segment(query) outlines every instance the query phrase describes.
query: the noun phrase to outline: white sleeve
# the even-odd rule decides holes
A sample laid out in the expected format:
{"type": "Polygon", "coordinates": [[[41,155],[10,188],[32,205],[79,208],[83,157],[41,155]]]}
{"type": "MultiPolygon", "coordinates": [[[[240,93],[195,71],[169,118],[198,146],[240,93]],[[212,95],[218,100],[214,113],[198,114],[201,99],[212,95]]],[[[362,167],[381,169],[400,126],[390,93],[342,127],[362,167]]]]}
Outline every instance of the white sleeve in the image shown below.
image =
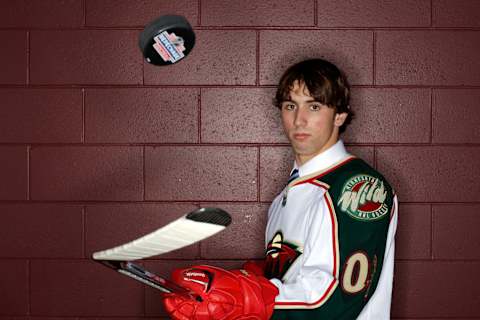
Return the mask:
{"type": "Polygon", "coordinates": [[[283,306],[287,308],[304,307],[309,308],[318,307],[326,301],[334,291],[338,284],[339,256],[338,248],[337,225],[336,216],[333,211],[333,206],[328,193],[324,193],[320,201],[316,201],[306,212],[308,228],[306,230],[303,253],[291,267],[284,277],[283,283],[277,279],[272,279],[271,282],[279,288],[279,294],[276,298],[276,303],[277,307],[283,306]]]}
{"type": "Polygon", "coordinates": [[[394,266],[395,244],[395,237],[398,221],[398,200],[396,196],[394,198],[394,207],[390,223],[388,232],[386,248],[383,265],[377,288],[372,296],[356,320],[381,319],[390,319],[390,312],[392,293],[394,266]]]}

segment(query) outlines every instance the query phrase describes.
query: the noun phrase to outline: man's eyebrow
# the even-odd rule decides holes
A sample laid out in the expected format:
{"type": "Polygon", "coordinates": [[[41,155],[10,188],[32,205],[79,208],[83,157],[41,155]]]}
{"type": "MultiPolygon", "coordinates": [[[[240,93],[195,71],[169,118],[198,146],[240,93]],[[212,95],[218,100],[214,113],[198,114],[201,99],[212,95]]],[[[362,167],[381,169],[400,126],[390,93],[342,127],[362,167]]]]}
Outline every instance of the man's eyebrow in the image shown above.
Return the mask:
{"type": "MultiPolygon", "coordinates": [[[[310,100],[306,100],[305,102],[310,103],[310,102],[314,102],[321,103],[320,101],[313,99],[308,99],[310,100]]],[[[287,100],[282,100],[281,103],[288,102],[296,103],[296,102],[292,100],[286,99],[287,100]]]]}

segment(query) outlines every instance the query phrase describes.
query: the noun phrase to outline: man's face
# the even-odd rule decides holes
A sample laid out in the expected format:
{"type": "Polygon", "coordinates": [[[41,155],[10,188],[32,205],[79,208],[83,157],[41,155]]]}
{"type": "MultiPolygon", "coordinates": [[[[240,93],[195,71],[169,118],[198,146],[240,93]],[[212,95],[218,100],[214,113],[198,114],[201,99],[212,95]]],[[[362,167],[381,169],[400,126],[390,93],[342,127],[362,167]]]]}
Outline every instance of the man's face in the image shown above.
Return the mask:
{"type": "Polygon", "coordinates": [[[334,109],[314,100],[303,83],[296,81],[290,93],[290,101],[286,101],[282,102],[281,109],[282,121],[284,130],[291,144],[295,154],[297,163],[300,165],[326,150],[338,141],[339,128],[345,120],[347,115],[346,113],[336,114],[334,109]]]}

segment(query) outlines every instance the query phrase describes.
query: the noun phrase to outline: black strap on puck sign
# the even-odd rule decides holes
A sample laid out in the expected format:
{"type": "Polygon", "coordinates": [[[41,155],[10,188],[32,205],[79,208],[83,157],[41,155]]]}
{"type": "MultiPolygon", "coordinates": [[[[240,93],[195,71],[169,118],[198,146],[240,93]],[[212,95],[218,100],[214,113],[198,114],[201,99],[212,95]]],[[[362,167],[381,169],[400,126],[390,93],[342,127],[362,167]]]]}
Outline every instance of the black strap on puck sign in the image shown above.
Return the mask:
{"type": "Polygon", "coordinates": [[[146,61],[151,64],[159,66],[171,65],[178,62],[189,54],[195,43],[195,35],[191,26],[185,17],[177,15],[164,15],[149,23],[140,34],[139,39],[139,46],[146,61]]]}

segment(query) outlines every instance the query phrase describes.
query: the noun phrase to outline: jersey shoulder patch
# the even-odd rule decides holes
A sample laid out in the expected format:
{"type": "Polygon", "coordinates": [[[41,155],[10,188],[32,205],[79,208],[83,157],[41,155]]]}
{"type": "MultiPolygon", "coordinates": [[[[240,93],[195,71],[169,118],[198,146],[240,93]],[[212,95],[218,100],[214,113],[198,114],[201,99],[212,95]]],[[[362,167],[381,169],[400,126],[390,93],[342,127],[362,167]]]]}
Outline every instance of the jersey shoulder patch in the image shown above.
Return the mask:
{"type": "Polygon", "coordinates": [[[381,178],[372,176],[367,174],[359,174],[352,177],[344,183],[336,204],[340,210],[354,218],[360,220],[370,221],[379,219],[389,213],[388,199],[388,191],[384,182],[381,178]]]}
{"type": "Polygon", "coordinates": [[[340,167],[319,179],[324,183],[330,185],[329,193],[331,194],[336,209],[346,214],[354,219],[362,221],[375,221],[387,216],[391,209],[393,202],[393,190],[389,184],[382,175],[362,160],[357,158],[340,167]]]}

